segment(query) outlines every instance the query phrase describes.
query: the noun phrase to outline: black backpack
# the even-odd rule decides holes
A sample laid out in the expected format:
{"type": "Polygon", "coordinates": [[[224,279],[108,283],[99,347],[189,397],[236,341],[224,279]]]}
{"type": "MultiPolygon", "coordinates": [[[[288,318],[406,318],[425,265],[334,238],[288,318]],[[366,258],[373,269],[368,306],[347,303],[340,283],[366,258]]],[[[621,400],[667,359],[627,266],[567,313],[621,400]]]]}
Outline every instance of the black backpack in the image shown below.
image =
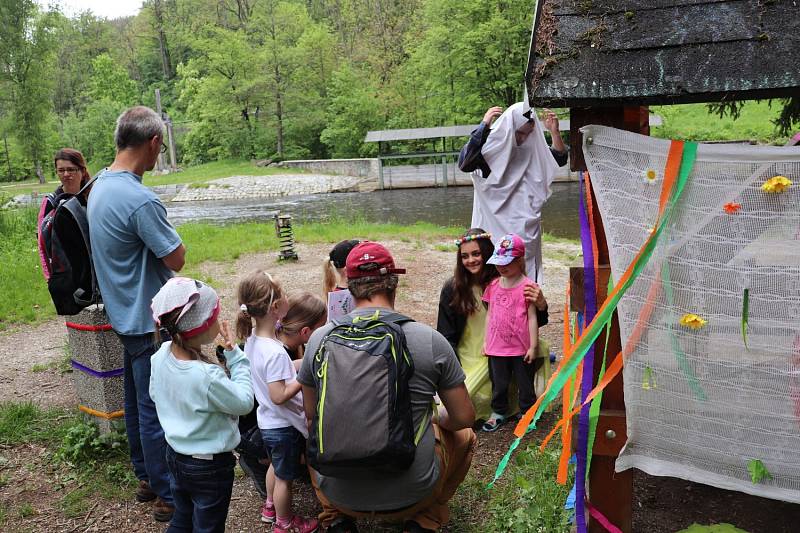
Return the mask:
{"type": "Polygon", "coordinates": [[[413,462],[417,444],[427,426],[427,415],[416,432],[413,425],[409,385],[414,369],[401,325],[412,320],[395,312],[376,311],[374,315],[366,317],[344,317],[323,339],[311,362],[317,395],[317,409],[309,434],[307,458],[310,465],[323,475],[351,479],[373,478],[377,476],[390,477],[408,469],[413,462]]]}
{"type": "Polygon", "coordinates": [[[94,271],[91,252],[88,220],[86,210],[86,201],[83,194],[95,181],[96,177],[82,187],[76,195],[62,193],[54,201],[55,207],[42,218],[40,229],[45,256],[50,270],[48,289],[58,315],[75,315],[88,306],[100,302],[100,295],[94,271]]]}

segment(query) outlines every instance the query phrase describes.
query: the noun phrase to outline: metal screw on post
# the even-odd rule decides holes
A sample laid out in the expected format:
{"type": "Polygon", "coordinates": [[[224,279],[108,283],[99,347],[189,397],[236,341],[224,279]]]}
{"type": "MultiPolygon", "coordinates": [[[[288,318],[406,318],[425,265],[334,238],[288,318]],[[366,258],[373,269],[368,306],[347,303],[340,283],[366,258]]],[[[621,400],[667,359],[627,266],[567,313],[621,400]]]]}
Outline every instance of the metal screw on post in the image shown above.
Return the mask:
{"type": "Polygon", "coordinates": [[[292,219],[291,215],[282,215],[279,213],[275,215],[275,226],[280,248],[279,255],[279,260],[298,260],[299,258],[296,251],[292,226],[292,219]]]}

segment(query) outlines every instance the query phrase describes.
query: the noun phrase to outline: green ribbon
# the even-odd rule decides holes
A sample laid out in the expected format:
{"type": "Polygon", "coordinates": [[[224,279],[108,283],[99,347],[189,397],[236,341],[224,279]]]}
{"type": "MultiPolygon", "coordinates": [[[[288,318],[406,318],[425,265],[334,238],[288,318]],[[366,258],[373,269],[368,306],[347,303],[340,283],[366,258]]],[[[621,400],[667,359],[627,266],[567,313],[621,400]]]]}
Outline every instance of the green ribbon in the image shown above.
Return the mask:
{"type": "Polygon", "coordinates": [[[745,288],[743,292],[742,316],[741,321],[741,329],[743,341],[746,349],[749,351],[747,340],[747,334],[749,315],[749,289],[745,288]]]}
{"type": "Polygon", "coordinates": [[[668,330],[673,351],[679,366],[687,380],[690,388],[698,401],[707,401],[707,396],[687,358],[680,345],[678,338],[676,334],[674,325],[677,320],[677,316],[674,311],[674,302],[670,276],[670,271],[668,261],[664,261],[662,269],[662,277],[665,294],[667,299],[670,316],[668,322],[668,330]]]}
{"type": "MultiPolygon", "coordinates": [[[[526,430],[526,434],[534,429],[545,408],[551,404],[563,388],[567,380],[573,373],[601,332],[611,320],[614,312],[620,300],[647,265],[664,230],[670,219],[675,206],[681,198],[696,158],[698,143],[686,142],[684,145],[679,173],[675,188],[663,214],[650,239],[646,242],[642,254],[634,264],[631,276],[620,285],[617,293],[609,297],[599,311],[590,325],[585,329],[583,338],[574,346],[572,355],[562,363],[561,369],[550,387],[546,390],[530,424],[526,430]]],[[[520,438],[517,438],[499,464],[490,486],[501,476],[507,465],[510,456],[519,444],[520,438]]]]}

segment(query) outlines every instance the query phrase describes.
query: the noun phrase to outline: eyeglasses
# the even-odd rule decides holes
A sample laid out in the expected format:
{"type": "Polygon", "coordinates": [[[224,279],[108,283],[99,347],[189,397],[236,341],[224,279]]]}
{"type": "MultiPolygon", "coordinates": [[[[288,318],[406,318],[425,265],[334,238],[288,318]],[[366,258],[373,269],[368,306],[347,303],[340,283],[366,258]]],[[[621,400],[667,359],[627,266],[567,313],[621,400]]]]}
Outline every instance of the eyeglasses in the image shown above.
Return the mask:
{"type": "Polygon", "coordinates": [[[75,174],[81,171],[81,169],[76,167],[68,167],[64,168],[60,168],[56,169],[56,173],[60,175],[73,174],[75,174]]]}
{"type": "Polygon", "coordinates": [[[161,145],[160,149],[160,153],[163,154],[167,152],[167,145],[162,142],[161,145]]]}

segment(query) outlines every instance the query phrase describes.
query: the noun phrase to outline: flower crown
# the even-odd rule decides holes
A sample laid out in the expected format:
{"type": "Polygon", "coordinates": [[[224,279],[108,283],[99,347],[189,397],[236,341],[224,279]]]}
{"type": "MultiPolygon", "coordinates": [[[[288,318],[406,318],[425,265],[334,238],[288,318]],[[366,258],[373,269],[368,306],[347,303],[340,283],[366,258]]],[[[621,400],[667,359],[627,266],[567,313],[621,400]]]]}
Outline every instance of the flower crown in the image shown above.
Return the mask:
{"type": "Polygon", "coordinates": [[[480,234],[470,235],[465,235],[460,238],[455,240],[454,243],[458,246],[471,241],[481,239],[491,239],[492,237],[490,233],[484,233],[480,234]]]}

